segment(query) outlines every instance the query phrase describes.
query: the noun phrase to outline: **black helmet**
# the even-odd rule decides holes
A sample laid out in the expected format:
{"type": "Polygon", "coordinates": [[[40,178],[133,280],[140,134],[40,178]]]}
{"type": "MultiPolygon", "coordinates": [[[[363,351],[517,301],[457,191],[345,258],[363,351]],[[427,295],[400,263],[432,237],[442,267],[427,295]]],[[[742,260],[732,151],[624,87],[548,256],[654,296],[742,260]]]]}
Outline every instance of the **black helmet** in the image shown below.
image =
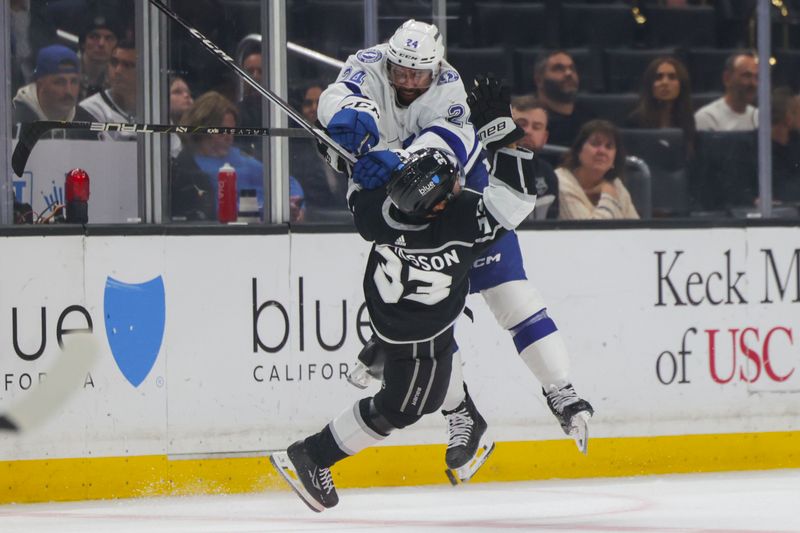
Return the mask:
{"type": "Polygon", "coordinates": [[[463,173],[461,168],[454,156],[443,150],[435,148],[427,148],[413,153],[395,173],[387,187],[389,197],[398,210],[412,217],[421,218],[434,214],[434,207],[443,201],[449,200],[454,196],[453,191],[456,182],[462,179],[463,173]]]}

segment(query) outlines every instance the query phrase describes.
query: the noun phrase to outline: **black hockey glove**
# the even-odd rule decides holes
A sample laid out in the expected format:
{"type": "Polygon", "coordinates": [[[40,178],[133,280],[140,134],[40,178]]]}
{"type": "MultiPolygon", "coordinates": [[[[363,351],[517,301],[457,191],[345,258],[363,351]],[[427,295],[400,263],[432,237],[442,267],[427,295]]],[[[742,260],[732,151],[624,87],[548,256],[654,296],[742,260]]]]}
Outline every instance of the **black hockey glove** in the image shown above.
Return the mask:
{"type": "Polygon", "coordinates": [[[524,137],[524,131],[516,125],[511,117],[510,106],[510,89],[499,80],[490,76],[477,75],[474,85],[469,92],[467,100],[471,113],[471,122],[475,125],[480,140],[488,150],[493,152],[500,148],[511,144],[524,137]]]}

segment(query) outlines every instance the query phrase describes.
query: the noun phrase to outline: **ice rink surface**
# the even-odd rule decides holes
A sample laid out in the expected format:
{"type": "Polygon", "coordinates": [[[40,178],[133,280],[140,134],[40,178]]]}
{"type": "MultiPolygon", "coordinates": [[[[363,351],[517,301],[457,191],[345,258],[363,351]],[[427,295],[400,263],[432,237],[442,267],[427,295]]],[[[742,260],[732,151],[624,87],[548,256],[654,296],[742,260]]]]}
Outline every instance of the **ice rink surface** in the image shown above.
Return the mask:
{"type": "Polygon", "coordinates": [[[243,532],[306,531],[318,532],[341,531],[435,531],[636,532],[800,532],[800,469],[779,471],[570,480],[440,486],[339,490],[340,506],[319,514],[311,512],[291,491],[241,495],[183,497],[0,506],[0,531],[4,533],[21,532],[85,533],[174,532],[243,532]]]}

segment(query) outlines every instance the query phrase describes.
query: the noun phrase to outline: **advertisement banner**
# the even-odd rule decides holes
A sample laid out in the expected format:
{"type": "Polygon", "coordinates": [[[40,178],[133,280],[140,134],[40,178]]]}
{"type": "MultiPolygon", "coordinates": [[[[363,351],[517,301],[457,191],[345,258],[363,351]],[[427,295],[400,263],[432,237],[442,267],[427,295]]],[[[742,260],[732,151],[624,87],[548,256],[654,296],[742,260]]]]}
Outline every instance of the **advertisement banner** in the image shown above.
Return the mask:
{"type": "MultiPolygon", "coordinates": [[[[355,234],[300,234],[289,235],[32,237],[1,238],[3,261],[0,271],[0,410],[35,389],[59,354],[58,337],[89,327],[101,341],[103,353],[72,399],[44,427],[20,438],[0,440],[0,459],[163,454],[178,456],[251,452],[281,448],[321,427],[356,401],[378,389],[357,390],[344,379],[370,332],[361,286],[370,245],[355,234]]],[[[528,277],[539,290],[569,349],[571,376],[578,392],[594,404],[593,437],[619,437],[787,431],[800,429],[800,321],[800,228],[742,228],[738,229],[576,231],[528,231],[519,233],[528,277]]],[[[500,328],[479,294],[467,299],[475,320],[463,315],[455,328],[470,392],[497,440],[550,440],[564,437],[545,404],[539,383],[518,357],[509,333],[500,328]]],[[[444,418],[435,414],[384,441],[386,445],[443,443],[446,435],[444,418]]]]}

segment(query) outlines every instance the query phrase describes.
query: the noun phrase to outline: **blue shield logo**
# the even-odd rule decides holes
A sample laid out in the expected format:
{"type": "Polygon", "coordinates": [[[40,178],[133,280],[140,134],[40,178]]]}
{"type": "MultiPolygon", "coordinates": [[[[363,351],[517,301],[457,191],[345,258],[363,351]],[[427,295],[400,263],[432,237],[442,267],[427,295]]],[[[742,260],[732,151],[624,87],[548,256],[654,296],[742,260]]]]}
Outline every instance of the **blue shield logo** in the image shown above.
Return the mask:
{"type": "Polygon", "coordinates": [[[117,364],[124,376],[134,387],[138,387],[148,375],[156,360],[162,343],[165,324],[165,293],[163,279],[159,276],[142,284],[129,284],[107,277],[104,294],[104,316],[106,333],[110,348],[117,364]]]}

